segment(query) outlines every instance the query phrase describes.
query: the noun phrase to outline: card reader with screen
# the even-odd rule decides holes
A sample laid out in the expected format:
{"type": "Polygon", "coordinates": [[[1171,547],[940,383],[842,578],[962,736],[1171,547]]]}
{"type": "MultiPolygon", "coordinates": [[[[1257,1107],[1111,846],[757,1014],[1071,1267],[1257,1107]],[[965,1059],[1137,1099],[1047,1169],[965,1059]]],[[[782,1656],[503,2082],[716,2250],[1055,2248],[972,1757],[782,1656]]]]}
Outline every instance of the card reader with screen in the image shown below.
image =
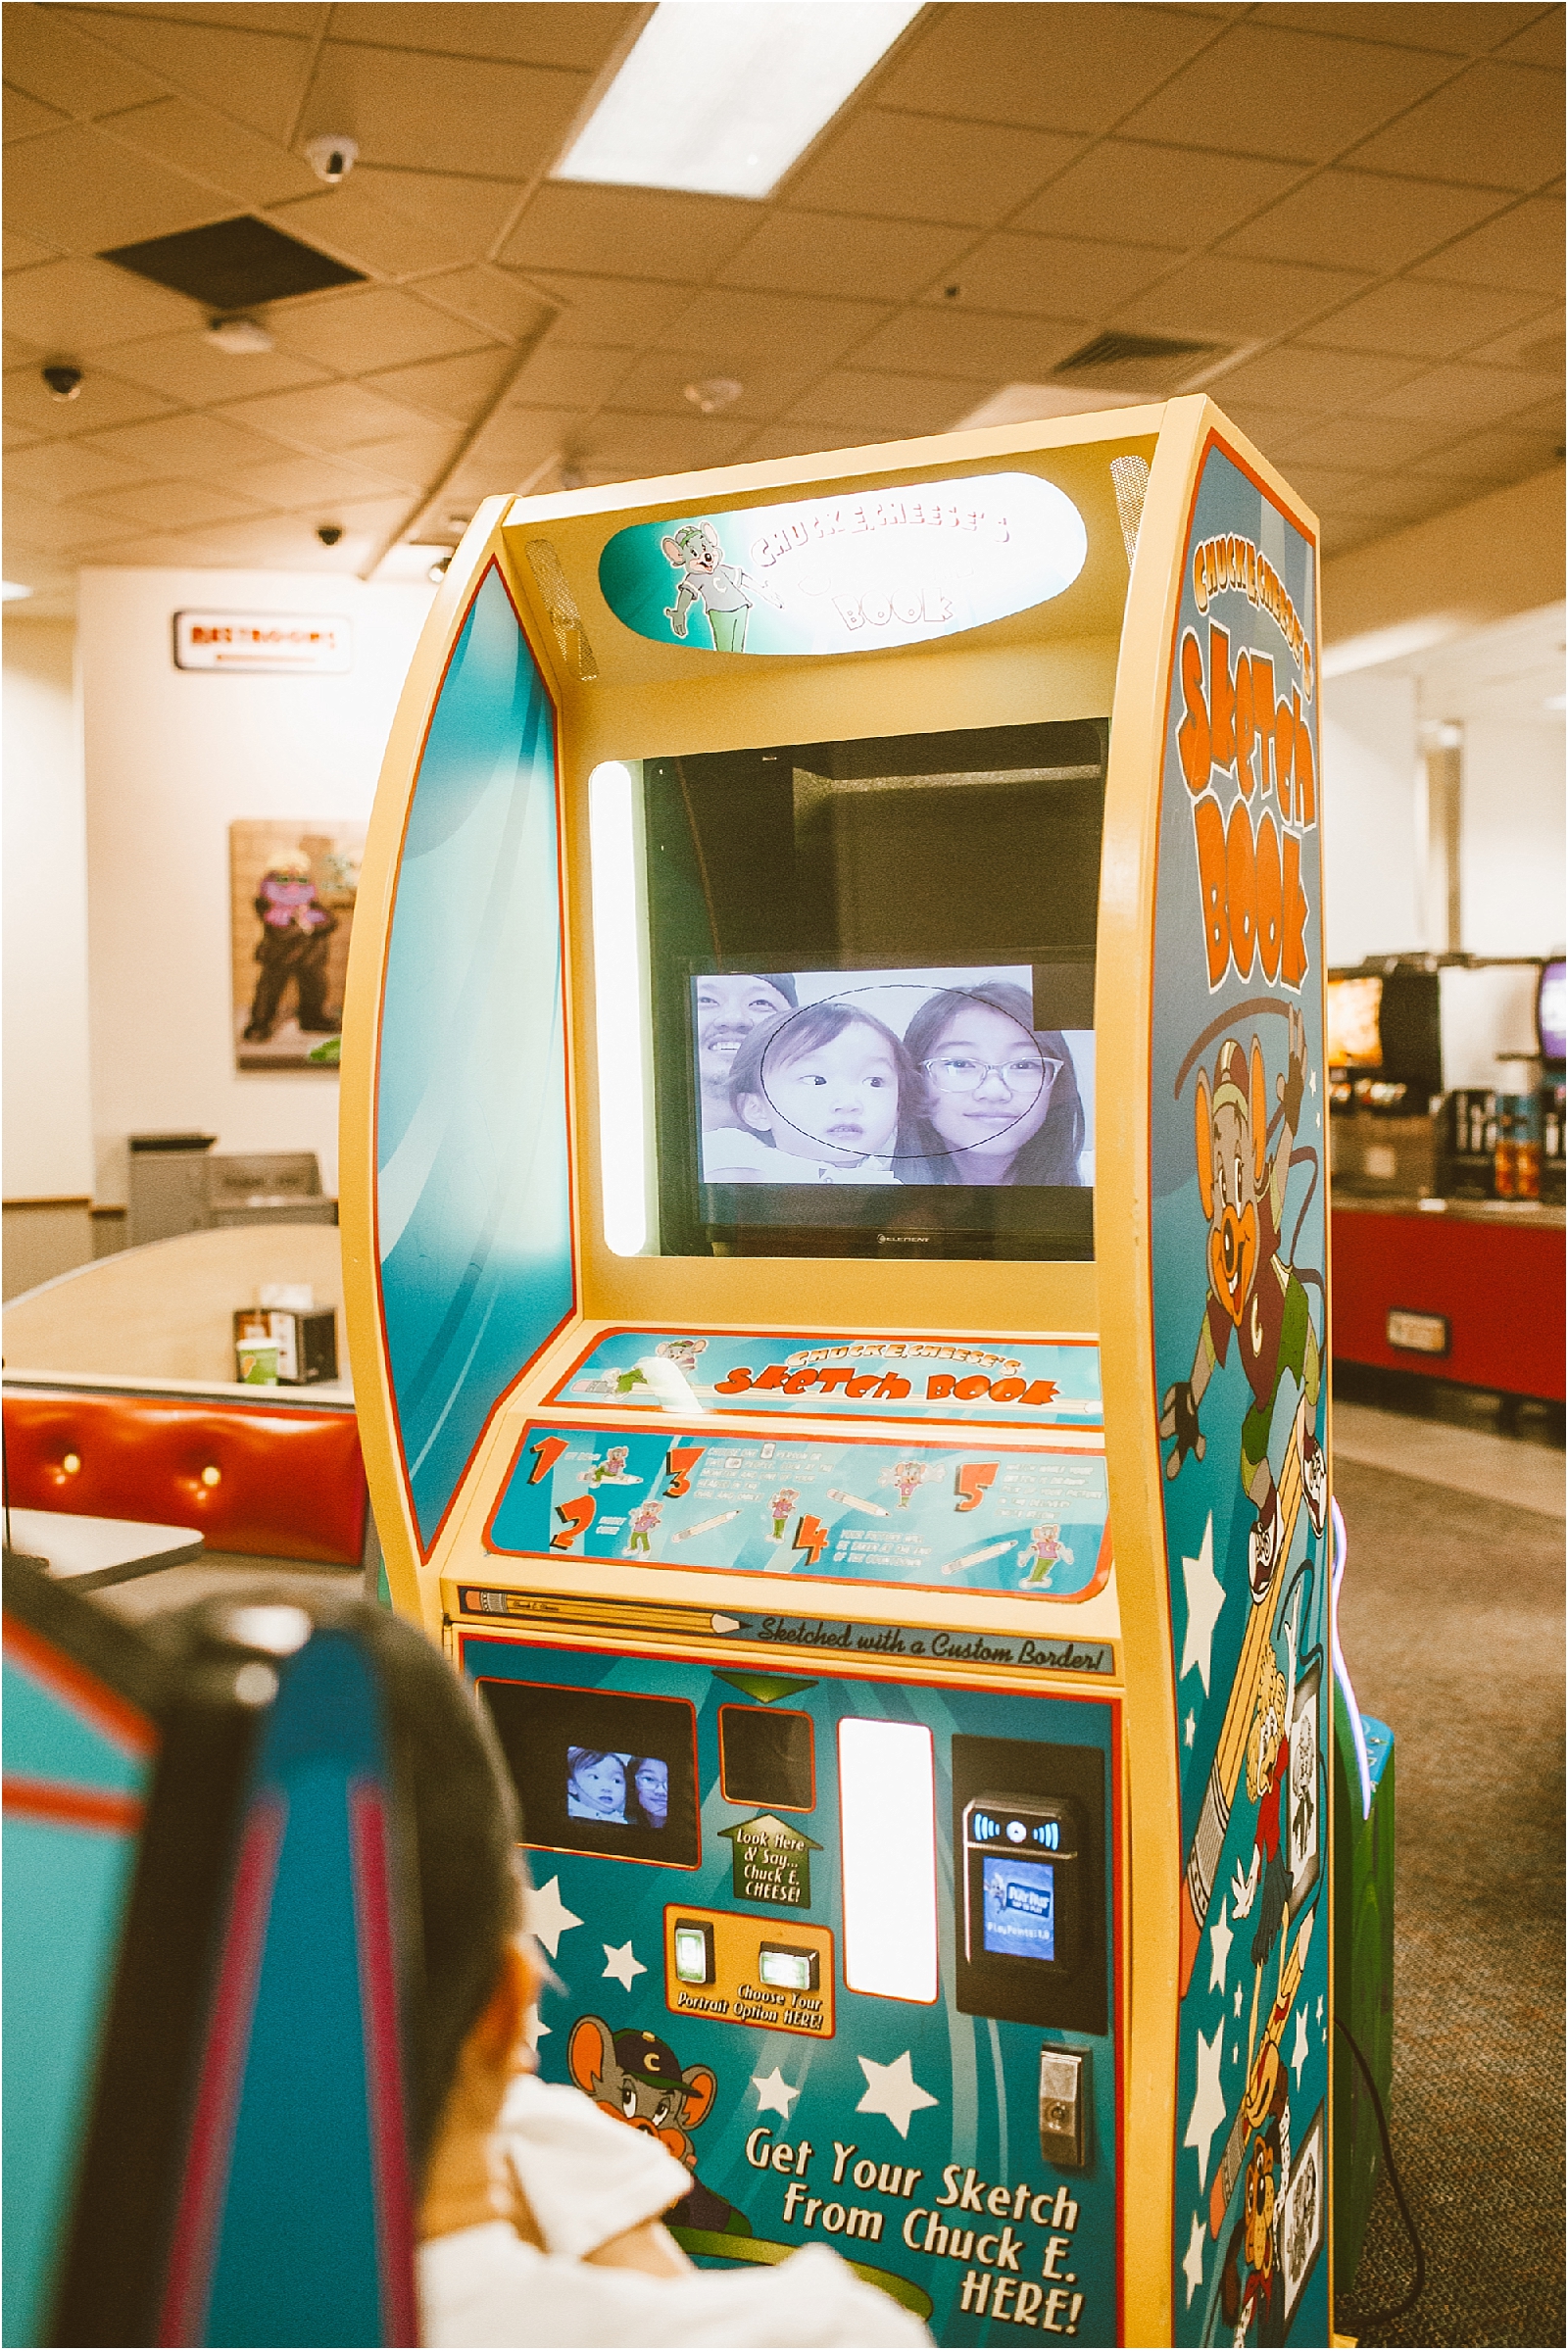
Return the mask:
{"type": "Polygon", "coordinates": [[[966,1956],[975,1964],[988,1959],[1029,1963],[1066,1975],[1074,1971],[1080,1954],[1082,1932],[1081,1841],[1075,1805],[1069,1800],[988,1792],[968,1803],[963,1814],[966,1956]]]}

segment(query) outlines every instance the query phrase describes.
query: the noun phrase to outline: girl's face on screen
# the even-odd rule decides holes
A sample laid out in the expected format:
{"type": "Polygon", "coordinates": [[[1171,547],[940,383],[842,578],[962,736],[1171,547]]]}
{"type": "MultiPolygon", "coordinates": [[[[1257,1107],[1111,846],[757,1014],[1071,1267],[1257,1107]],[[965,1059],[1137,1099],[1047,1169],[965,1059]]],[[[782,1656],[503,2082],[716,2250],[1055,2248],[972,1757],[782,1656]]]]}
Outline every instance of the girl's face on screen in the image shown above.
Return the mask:
{"type": "Polygon", "coordinates": [[[972,1002],[956,1012],[932,1048],[922,1071],[926,1084],[926,1117],[950,1149],[996,1171],[991,1180],[1000,1181],[1020,1148],[1038,1132],[1049,1110],[1054,1070],[1033,1033],[1008,1014],[983,1004],[972,1002]]]}
{"type": "Polygon", "coordinates": [[[605,1819],[617,1821],[623,1818],[626,1789],[624,1767],[615,1756],[606,1754],[593,1764],[579,1764],[572,1776],[572,1792],[591,1813],[605,1819]]]}

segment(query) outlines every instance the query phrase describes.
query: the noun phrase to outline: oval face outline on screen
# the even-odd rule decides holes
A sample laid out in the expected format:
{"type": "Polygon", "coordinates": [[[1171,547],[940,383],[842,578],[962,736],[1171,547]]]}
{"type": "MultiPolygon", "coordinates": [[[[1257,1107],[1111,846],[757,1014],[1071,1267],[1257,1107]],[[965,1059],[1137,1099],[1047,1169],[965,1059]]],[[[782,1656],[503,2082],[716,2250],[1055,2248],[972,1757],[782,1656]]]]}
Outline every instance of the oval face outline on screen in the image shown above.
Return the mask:
{"type": "Polygon", "coordinates": [[[1054,483],[1015,471],[628,525],[612,536],[599,557],[600,587],[611,610],[625,626],[654,643],[727,654],[824,656],[906,646],[968,631],[1048,602],[1074,584],[1088,557],[1087,530],[1077,507],[1054,483]]]}

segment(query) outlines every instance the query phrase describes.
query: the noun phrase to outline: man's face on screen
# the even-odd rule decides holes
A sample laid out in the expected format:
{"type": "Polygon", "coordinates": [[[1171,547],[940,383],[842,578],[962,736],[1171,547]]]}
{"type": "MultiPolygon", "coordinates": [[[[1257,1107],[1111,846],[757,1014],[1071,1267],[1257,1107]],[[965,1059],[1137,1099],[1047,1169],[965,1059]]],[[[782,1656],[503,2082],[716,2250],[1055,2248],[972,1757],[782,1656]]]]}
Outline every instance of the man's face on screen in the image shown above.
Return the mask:
{"type": "Polygon", "coordinates": [[[728,1084],[736,1053],[750,1031],[760,1023],[792,1008],[780,992],[760,975],[732,974],[699,977],[695,986],[699,1075],[704,1097],[728,1110],[728,1084]]]}

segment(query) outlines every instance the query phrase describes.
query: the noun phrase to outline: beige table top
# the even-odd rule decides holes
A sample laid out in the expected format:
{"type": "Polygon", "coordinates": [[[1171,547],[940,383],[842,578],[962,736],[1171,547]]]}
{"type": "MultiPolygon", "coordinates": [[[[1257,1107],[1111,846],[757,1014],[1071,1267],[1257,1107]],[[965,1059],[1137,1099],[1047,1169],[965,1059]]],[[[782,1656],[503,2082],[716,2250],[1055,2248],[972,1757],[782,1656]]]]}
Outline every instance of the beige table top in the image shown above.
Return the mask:
{"type": "Polygon", "coordinates": [[[92,1590],[198,1558],[205,1547],[202,1533],[185,1528],[61,1513],[13,1508],[9,1512],[9,1545],[15,1551],[45,1559],[50,1574],[79,1590],[92,1590]]]}

